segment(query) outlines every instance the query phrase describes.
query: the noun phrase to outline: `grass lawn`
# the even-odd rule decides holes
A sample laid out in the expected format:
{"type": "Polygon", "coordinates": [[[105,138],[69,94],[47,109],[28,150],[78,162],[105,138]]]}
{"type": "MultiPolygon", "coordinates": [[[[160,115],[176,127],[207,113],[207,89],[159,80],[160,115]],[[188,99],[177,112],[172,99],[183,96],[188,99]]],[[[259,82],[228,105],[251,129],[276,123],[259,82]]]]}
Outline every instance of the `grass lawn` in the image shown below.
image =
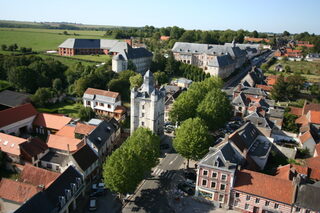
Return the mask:
{"type": "Polygon", "coordinates": [[[63,101],[65,102],[56,103],[44,108],[38,108],[36,109],[40,112],[52,113],[63,114],[69,116],[69,117],[78,118],[78,111],[82,104],[69,101],[63,101]]]}
{"type": "Polygon", "coordinates": [[[275,72],[274,69],[277,64],[281,64],[283,67],[284,69],[287,65],[288,66],[292,69],[291,70],[292,73],[286,73],[282,72],[285,76],[291,75],[293,73],[300,73],[303,76],[310,82],[319,82],[320,80],[320,62],[297,61],[286,61],[278,60],[270,67],[268,73],[267,71],[266,75],[271,74],[280,74],[281,72],[275,72]]]}
{"type": "Polygon", "coordinates": [[[61,43],[68,38],[93,38],[98,39],[103,38],[104,31],[97,31],[67,30],[69,35],[63,35],[64,30],[46,29],[19,28],[0,28],[0,45],[5,44],[8,46],[15,43],[19,46],[27,47],[31,47],[35,51],[56,50],[61,43]]]}
{"type": "Polygon", "coordinates": [[[94,65],[98,64],[94,62],[90,62],[79,60],[78,60],[75,58],[70,59],[70,57],[60,57],[56,55],[52,54],[39,54],[37,55],[45,59],[46,58],[53,58],[58,61],[59,61],[64,64],[68,66],[70,66],[76,63],[82,62],[81,63],[84,65],[94,65]]]}

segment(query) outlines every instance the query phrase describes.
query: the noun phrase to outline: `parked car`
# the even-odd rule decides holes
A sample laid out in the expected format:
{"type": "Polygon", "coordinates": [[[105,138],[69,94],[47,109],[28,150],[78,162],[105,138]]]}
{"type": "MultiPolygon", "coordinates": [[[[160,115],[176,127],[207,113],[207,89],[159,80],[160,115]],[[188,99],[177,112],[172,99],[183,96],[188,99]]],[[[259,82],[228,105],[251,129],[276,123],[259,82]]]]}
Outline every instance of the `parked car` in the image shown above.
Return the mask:
{"type": "Polygon", "coordinates": [[[185,172],[184,174],[185,178],[190,180],[194,182],[196,181],[197,176],[195,172],[185,172]]]}
{"type": "Polygon", "coordinates": [[[186,183],[179,183],[177,187],[178,189],[182,191],[191,196],[192,194],[193,196],[195,192],[195,188],[186,183]]]}
{"type": "Polygon", "coordinates": [[[89,195],[91,196],[89,197],[93,197],[104,196],[106,193],[106,189],[98,189],[89,195]]]}
{"type": "Polygon", "coordinates": [[[91,197],[89,201],[89,211],[95,211],[97,208],[97,198],[95,197],[91,197]]]}
{"type": "Polygon", "coordinates": [[[98,183],[92,184],[92,190],[103,189],[105,189],[105,187],[104,183],[100,183],[102,182],[98,183]]]}

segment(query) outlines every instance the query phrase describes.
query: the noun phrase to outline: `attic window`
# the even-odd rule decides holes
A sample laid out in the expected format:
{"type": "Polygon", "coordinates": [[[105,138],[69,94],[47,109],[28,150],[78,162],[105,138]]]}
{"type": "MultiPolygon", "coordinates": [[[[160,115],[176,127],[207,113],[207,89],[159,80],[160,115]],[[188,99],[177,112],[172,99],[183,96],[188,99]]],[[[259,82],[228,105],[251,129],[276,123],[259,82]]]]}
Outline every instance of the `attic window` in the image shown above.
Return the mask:
{"type": "Polygon", "coordinates": [[[214,166],[219,167],[219,158],[217,158],[214,163],[214,166]]]}

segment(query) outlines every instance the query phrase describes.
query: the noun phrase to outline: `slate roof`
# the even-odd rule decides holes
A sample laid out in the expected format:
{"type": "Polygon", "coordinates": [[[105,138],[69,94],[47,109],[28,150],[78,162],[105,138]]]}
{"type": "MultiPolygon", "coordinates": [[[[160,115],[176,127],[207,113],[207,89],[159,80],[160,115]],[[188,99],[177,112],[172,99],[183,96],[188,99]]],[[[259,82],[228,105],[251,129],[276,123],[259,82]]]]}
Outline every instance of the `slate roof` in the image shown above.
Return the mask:
{"type": "Polygon", "coordinates": [[[294,185],[291,181],[282,179],[272,176],[248,170],[242,170],[236,173],[234,189],[243,192],[270,199],[276,201],[288,204],[294,203],[292,199],[294,191],[294,185]]]}
{"type": "Polygon", "coordinates": [[[85,171],[94,163],[98,160],[98,157],[88,145],[84,145],[84,146],[74,153],[73,152],[72,156],[75,160],[79,166],[83,171],[85,171]]]}
{"type": "Polygon", "coordinates": [[[300,185],[297,191],[295,206],[296,205],[303,208],[305,208],[314,211],[320,211],[320,187],[319,187],[315,185],[307,184],[305,185],[300,185]]]}
{"type": "Polygon", "coordinates": [[[46,188],[50,186],[52,183],[60,174],[56,172],[51,171],[37,167],[34,166],[29,164],[26,164],[21,172],[19,177],[19,181],[37,186],[42,185],[46,187],[46,188]]]}
{"type": "Polygon", "coordinates": [[[232,104],[235,106],[241,106],[243,107],[248,106],[249,102],[243,92],[240,92],[240,93],[237,97],[232,100],[232,104]]]}
{"type": "Polygon", "coordinates": [[[99,150],[104,144],[111,136],[117,129],[117,127],[111,123],[106,121],[102,121],[92,132],[88,135],[87,140],[91,141],[99,150]]]}
{"type": "Polygon", "coordinates": [[[68,160],[69,156],[66,154],[58,153],[60,152],[49,151],[49,152],[39,160],[43,161],[50,162],[61,165],[66,161],[68,160]]]}
{"type": "Polygon", "coordinates": [[[0,128],[17,122],[31,117],[37,115],[38,112],[36,110],[33,106],[32,104],[28,103],[17,107],[11,108],[4,110],[0,111],[0,128]]]}
{"type": "Polygon", "coordinates": [[[76,125],[75,130],[74,132],[78,134],[86,135],[93,131],[96,127],[97,126],[87,124],[79,123],[79,121],[76,125]]]}
{"type": "Polygon", "coordinates": [[[211,67],[223,67],[231,65],[235,63],[233,59],[231,58],[229,54],[225,55],[219,56],[216,56],[214,57],[208,61],[208,66],[211,67]]]}
{"type": "Polygon", "coordinates": [[[241,57],[245,57],[246,53],[238,47],[235,47],[227,45],[222,45],[202,44],[194,43],[180,42],[176,42],[172,48],[172,52],[181,53],[185,54],[204,53],[210,55],[224,55],[228,52],[232,58],[237,57],[235,58],[241,57]]]}
{"type": "Polygon", "coordinates": [[[65,196],[65,189],[71,190],[71,183],[77,183],[76,178],[80,178],[82,180],[81,174],[75,170],[71,165],[46,189],[38,193],[30,199],[14,212],[17,213],[25,213],[29,212],[36,213],[41,213],[45,212],[52,213],[56,213],[60,211],[59,204],[59,196],[65,196]]]}
{"type": "Polygon", "coordinates": [[[15,181],[10,179],[2,178],[1,182],[0,183],[0,198],[7,200],[13,201],[21,204],[25,202],[31,198],[34,195],[42,189],[38,187],[33,185],[21,182],[15,181]]]}
{"type": "MultiPolygon", "coordinates": [[[[262,96],[266,97],[266,93],[260,88],[249,87],[243,86],[241,89],[241,91],[245,94],[255,95],[262,96]]],[[[238,89],[236,86],[233,91],[238,91],[238,89]]]]}
{"type": "Polygon", "coordinates": [[[120,96],[118,92],[115,92],[98,89],[92,88],[87,88],[87,89],[84,94],[83,97],[85,100],[94,100],[106,103],[115,103],[117,99],[120,96]]]}
{"type": "Polygon", "coordinates": [[[30,102],[30,98],[28,97],[32,96],[29,94],[18,92],[7,90],[3,90],[5,91],[0,92],[0,105],[3,105],[9,107],[14,107],[19,106],[28,102],[30,102]]]}

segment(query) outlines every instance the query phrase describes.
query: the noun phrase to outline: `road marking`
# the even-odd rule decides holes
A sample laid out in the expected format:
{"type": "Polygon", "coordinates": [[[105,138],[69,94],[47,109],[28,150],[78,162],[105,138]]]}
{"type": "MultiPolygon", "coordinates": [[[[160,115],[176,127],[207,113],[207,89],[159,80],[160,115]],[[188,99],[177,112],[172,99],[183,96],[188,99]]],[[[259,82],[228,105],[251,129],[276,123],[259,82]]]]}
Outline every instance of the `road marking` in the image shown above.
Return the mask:
{"type": "Polygon", "coordinates": [[[174,159],[175,160],[170,161],[169,165],[170,165],[178,158],[178,154],[174,159]]]}

